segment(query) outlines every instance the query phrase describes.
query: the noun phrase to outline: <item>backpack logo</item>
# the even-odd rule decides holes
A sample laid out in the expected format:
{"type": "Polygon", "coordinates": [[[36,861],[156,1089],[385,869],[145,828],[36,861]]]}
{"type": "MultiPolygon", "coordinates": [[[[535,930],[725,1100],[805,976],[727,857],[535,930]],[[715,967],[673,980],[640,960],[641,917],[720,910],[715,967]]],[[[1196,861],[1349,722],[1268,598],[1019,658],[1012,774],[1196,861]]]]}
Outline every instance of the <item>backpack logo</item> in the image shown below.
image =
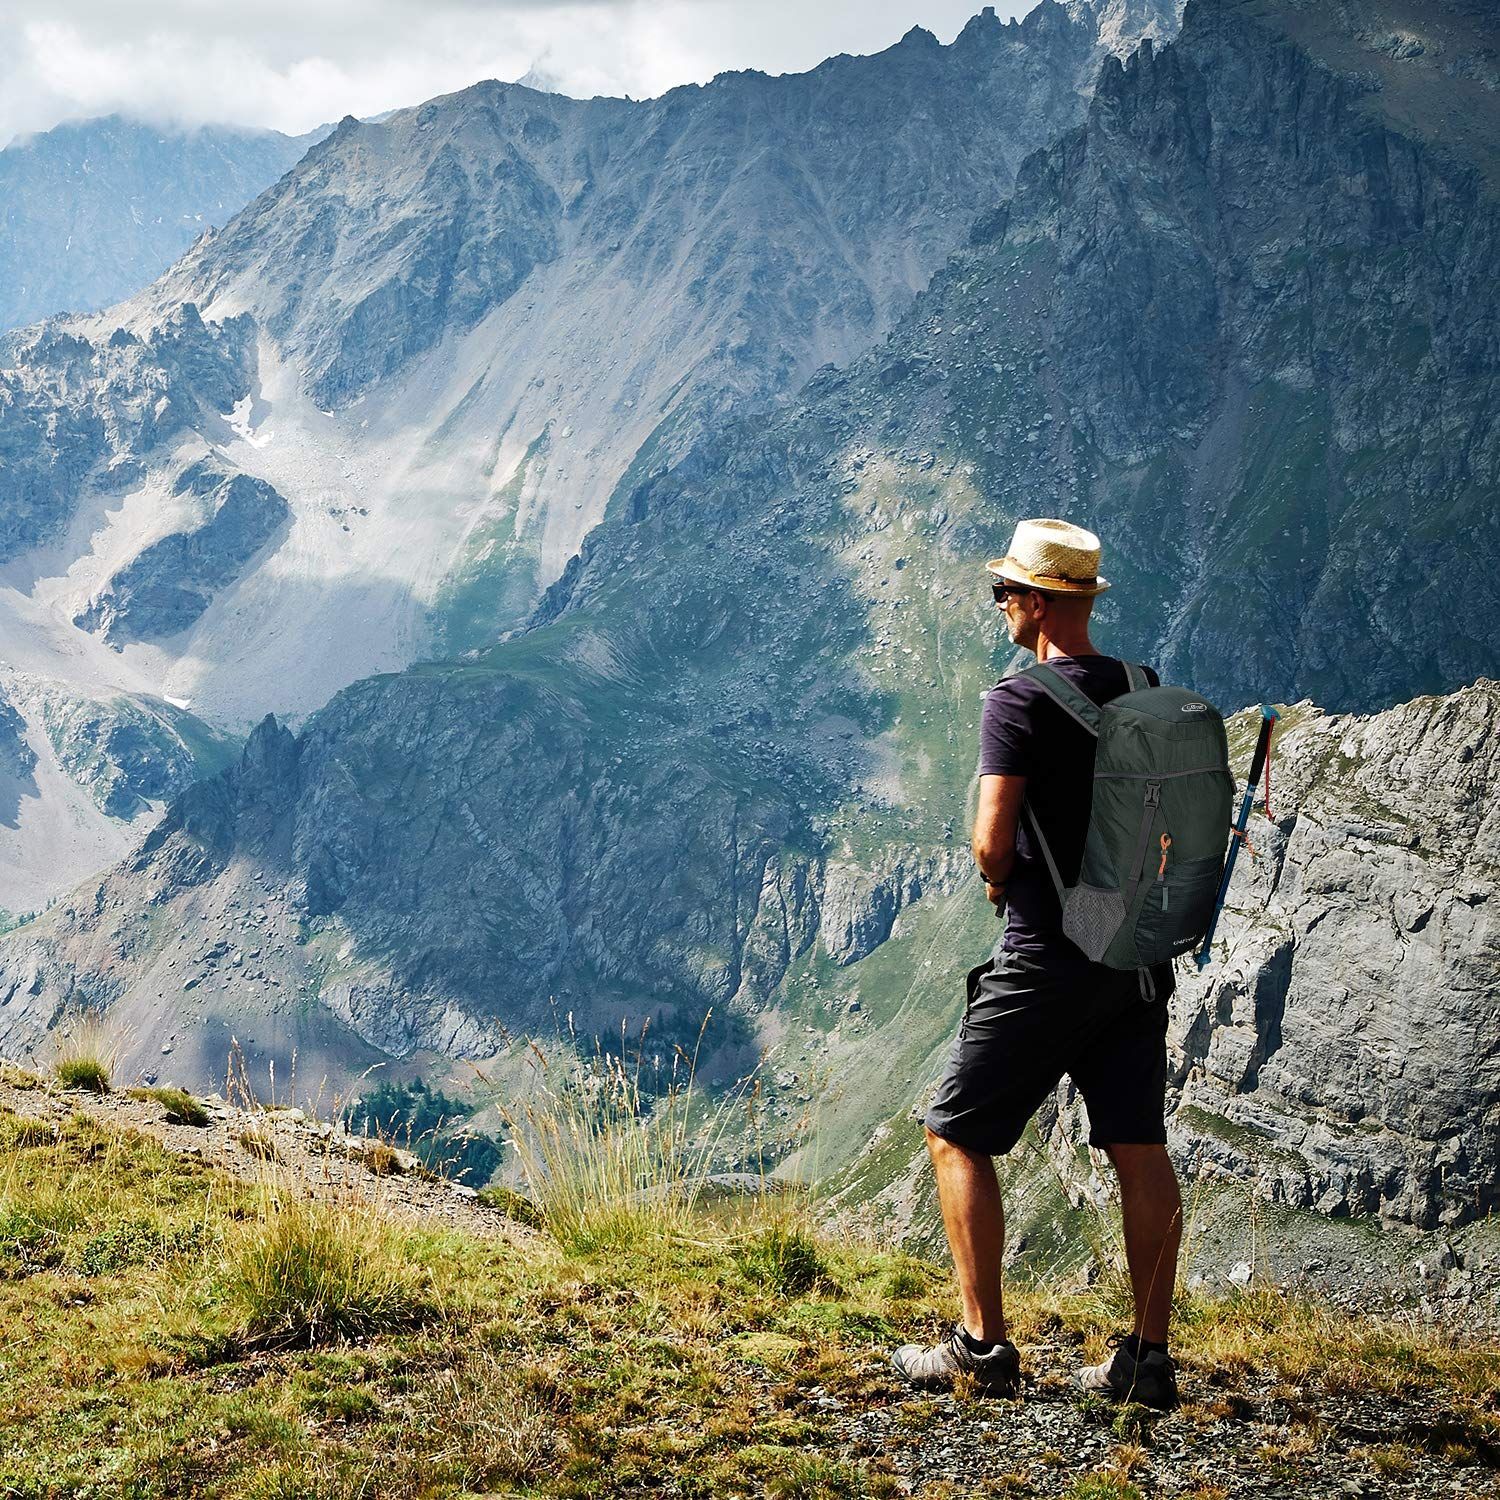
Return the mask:
{"type": "Polygon", "coordinates": [[[1209,712],[1209,706],[1205,703],[1197,701],[1192,701],[1181,705],[1181,711],[1185,713],[1195,714],[1209,712]]]}

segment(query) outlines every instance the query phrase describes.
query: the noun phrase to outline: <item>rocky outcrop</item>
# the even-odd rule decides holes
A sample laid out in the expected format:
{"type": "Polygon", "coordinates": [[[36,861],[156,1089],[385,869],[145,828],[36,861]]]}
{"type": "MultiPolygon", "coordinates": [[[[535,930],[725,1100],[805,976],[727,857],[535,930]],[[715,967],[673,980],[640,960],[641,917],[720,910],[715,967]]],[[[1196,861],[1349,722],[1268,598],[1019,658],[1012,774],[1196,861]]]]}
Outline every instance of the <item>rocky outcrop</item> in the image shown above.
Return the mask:
{"type": "Polygon", "coordinates": [[[175,494],[193,496],[200,521],[148,545],[110,579],[104,588],[74,620],[83,629],[98,632],[112,642],[169,636],[190,627],[202,614],[218,592],[233,582],[263,547],[282,531],[291,513],[286,502],[271,485],[242,473],[229,473],[217,464],[203,459],[181,473],[174,487],[175,494]]]}
{"type": "Polygon", "coordinates": [[[61,768],[83,789],[106,816],[126,822],[184,792],[199,777],[216,774],[236,757],[237,742],[165,701],[117,696],[99,699],[75,694],[64,684],[20,679],[11,690],[37,720],[61,768]]]}
{"type": "Polygon", "coordinates": [[[248,318],[207,325],[189,302],[170,311],[141,335],[124,328],[84,331],[58,322],[0,337],[0,472],[3,476],[3,502],[0,506],[0,562],[63,535],[83,499],[93,494],[116,496],[142,481],[148,456],[212,414],[226,412],[247,394],[252,345],[248,318]]]}
{"type": "Polygon", "coordinates": [[[960,875],[973,867],[968,855],[936,854],[922,850],[885,850],[868,864],[837,859],[829,863],[824,873],[820,915],[820,935],[827,955],[840,967],[858,962],[888,940],[901,911],[921,899],[924,894],[953,889],[960,875]]]}
{"type": "Polygon", "coordinates": [[[1191,1151],[1242,1177],[1263,1177],[1272,1199],[1330,1214],[1374,1214],[1430,1227],[1482,1217],[1500,1206],[1495,1154],[1500,1122],[1500,683],[1486,679],[1445,699],[1422,699],[1367,718],[1298,713],[1276,748],[1271,821],[1251,820],[1256,858],[1240,861],[1213,967],[1183,978],[1172,1006],[1179,1040],[1177,1128],[1191,1151]]]}
{"type": "Polygon", "coordinates": [[[35,764],[36,755],[27,742],[25,721],[4,693],[0,690],[0,773],[15,777],[26,776],[35,764]]]}

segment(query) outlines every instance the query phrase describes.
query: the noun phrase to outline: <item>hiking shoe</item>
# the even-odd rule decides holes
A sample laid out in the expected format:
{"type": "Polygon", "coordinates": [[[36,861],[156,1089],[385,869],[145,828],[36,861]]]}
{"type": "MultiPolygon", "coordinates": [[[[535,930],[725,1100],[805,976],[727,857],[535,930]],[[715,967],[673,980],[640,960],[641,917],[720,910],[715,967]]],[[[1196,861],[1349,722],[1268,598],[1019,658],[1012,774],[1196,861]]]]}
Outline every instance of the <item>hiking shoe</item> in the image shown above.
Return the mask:
{"type": "Polygon", "coordinates": [[[987,1354],[975,1354],[966,1344],[961,1326],[956,1326],[947,1339],[933,1346],[904,1345],[891,1355],[893,1366],[915,1388],[930,1390],[952,1389],[956,1375],[963,1373],[974,1375],[980,1389],[989,1394],[1010,1395],[1018,1389],[1020,1378],[1020,1358],[1018,1349],[1008,1340],[999,1343],[987,1354]]]}
{"type": "Polygon", "coordinates": [[[1109,1341],[1114,1353],[1102,1364],[1081,1370],[1076,1380],[1083,1391],[1099,1394],[1113,1400],[1136,1402],[1163,1410],[1174,1409],[1178,1403],[1175,1362],[1169,1356],[1153,1350],[1138,1358],[1131,1352],[1126,1335],[1116,1334],[1109,1341]]]}

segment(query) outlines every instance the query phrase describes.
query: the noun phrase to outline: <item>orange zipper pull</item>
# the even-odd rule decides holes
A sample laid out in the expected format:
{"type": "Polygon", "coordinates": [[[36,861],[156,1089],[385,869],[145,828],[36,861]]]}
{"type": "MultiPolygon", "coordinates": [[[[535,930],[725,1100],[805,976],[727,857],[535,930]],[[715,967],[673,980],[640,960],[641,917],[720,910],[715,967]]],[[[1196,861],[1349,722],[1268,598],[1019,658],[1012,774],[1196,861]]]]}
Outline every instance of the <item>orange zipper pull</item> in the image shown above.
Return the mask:
{"type": "Polygon", "coordinates": [[[1173,842],[1169,834],[1163,833],[1160,838],[1161,858],[1157,877],[1158,881],[1164,880],[1169,848],[1173,842]]]}

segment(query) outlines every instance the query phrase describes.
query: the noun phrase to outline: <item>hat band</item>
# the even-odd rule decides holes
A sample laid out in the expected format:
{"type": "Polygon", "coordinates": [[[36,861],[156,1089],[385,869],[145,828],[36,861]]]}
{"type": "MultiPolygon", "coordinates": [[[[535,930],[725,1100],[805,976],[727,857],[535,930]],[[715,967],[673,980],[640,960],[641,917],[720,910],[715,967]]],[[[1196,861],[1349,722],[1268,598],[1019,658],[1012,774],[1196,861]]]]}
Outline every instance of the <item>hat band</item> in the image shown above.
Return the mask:
{"type": "Polygon", "coordinates": [[[1031,572],[1027,569],[1029,576],[1036,580],[1069,584],[1080,584],[1092,586],[1098,582],[1097,575],[1081,578],[1062,575],[1050,575],[1031,572]]]}

